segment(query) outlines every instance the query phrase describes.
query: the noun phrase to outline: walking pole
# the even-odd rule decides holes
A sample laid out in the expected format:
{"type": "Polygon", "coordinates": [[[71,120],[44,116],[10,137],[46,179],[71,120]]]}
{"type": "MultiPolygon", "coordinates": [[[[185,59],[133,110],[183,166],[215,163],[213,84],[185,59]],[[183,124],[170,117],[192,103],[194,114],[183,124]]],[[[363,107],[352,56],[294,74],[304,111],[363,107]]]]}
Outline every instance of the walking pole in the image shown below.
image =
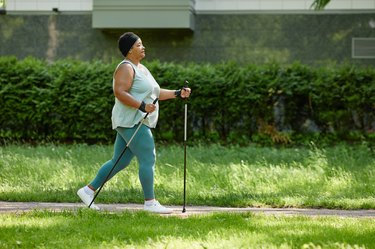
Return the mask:
{"type": "MultiPolygon", "coordinates": [[[[184,111],[184,182],[183,201],[183,208],[182,213],[185,213],[186,211],[186,165],[187,167],[186,158],[186,150],[187,132],[187,101],[185,98],[184,111]]],[[[184,88],[187,88],[189,83],[186,79],[184,88]]]]}
{"type": "MultiPolygon", "coordinates": [[[[135,136],[145,120],[148,117],[149,113],[147,113],[141,121],[138,126],[136,130],[133,134],[129,141],[120,155],[117,159],[110,171],[105,179],[103,183],[98,190],[95,195],[93,199],[89,205],[88,204],[89,209],[96,198],[99,194],[104,185],[108,180],[111,174],[119,161],[126,151],[135,136]]],[[[153,102],[155,105],[158,100],[158,98],[156,98],[153,102]]]]}

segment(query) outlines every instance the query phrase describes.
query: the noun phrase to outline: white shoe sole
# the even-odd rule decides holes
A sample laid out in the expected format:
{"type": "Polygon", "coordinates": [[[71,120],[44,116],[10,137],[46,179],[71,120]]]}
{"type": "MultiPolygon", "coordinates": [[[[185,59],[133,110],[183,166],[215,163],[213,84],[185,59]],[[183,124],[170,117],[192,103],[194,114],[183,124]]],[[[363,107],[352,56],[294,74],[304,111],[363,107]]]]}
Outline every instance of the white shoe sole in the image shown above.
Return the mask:
{"type": "Polygon", "coordinates": [[[158,210],[154,210],[144,209],[144,211],[145,211],[158,214],[169,214],[173,213],[173,210],[167,210],[169,211],[165,210],[162,211],[158,210]]]}
{"type": "Polygon", "coordinates": [[[164,208],[166,207],[162,206],[159,204],[160,206],[157,207],[153,206],[148,206],[144,205],[144,211],[155,213],[162,214],[169,214],[173,213],[173,210],[169,208],[164,208]]]}
{"type": "MultiPolygon", "coordinates": [[[[85,193],[83,188],[82,188],[77,191],[77,194],[80,198],[83,203],[88,207],[88,206],[91,202],[92,201],[88,199],[88,195],[85,193]]],[[[101,209],[96,205],[93,202],[90,207],[90,209],[99,210],[101,209]]]]}

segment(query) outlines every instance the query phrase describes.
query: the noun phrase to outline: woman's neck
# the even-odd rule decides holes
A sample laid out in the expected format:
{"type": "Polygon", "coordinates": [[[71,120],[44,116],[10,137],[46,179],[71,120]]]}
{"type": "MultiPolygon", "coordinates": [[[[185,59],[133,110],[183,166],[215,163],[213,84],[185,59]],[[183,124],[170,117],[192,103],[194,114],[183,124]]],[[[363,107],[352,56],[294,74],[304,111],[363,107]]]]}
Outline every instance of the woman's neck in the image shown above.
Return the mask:
{"type": "Polygon", "coordinates": [[[129,61],[135,65],[138,66],[140,64],[140,60],[136,60],[136,59],[130,57],[129,59],[129,57],[125,57],[125,59],[129,61]]]}

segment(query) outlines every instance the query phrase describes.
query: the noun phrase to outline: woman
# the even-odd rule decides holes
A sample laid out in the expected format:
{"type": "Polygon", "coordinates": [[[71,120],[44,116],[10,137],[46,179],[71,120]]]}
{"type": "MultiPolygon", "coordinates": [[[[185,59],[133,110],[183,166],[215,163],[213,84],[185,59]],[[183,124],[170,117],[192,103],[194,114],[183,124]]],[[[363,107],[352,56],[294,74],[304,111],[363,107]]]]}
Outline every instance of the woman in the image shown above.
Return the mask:
{"type": "MultiPolygon", "coordinates": [[[[114,169],[109,178],[110,179],[117,173],[128,166],[134,156],[137,158],[139,166],[139,177],[142,187],[145,201],[144,206],[144,210],[156,213],[171,213],[172,210],[163,206],[155,199],[154,186],[155,148],[154,140],[150,129],[155,127],[157,123],[159,107],[158,103],[152,104],[155,99],[163,100],[172,99],[177,97],[184,98],[189,98],[191,90],[189,88],[185,88],[178,90],[173,90],[161,89],[147,68],[140,63],[145,56],[145,49],[140,38],[135,34],[131,32],[127,32],[120,37],[118,43],[119,48],[122,54],[125,58],[117,67],[113,76],[113,89],[115,97],[115,103],[112,112],[112,127],[117,133],[114,145],[114,153],[113,158],[102,165],[94,179],[86,186],[78,190],[77,194],[86,205],[89,205],[93,199],[95,191],[102,185],[113,166],[146,113],[149,113],[142,125],[130,144],[128,148],[114,169]]],[[[93,203],[90,207],[99,211],[99,207],[93,203]]]]}

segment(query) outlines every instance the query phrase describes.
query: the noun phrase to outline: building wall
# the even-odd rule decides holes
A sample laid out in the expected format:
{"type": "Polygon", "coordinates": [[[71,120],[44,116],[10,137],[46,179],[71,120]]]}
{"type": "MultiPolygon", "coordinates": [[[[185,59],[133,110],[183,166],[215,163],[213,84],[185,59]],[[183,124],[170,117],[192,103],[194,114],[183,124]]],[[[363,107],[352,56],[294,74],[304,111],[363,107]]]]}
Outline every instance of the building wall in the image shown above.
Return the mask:
{"type": "MultiPolygon", "coordinates": [[[[196,10],[200,12],[224,11],[245,11],[247,10],[260,11],[279,10],[277,11],[300,10],[310,10],[313,0],[196,0],[196,10]]],[[[367,9],[375,9],[375,0],[332,0],[326,7],[327,10],[344,10],[367,9]]]]}
{"type": "Polygon", "coordinates": [[[57,8],[62,11],[92,11],[92,0],[5,0],[6,4],[6,8],[8,12],[18,12],[29,11],[51,11],[53,8],[57,8]]]}
{"type": "MultiPolygon", "coordinates": [[[[147,59],[151,60],[156,59],[163,61],[175,61],[179,62],[188,61],[217,63],[223,61],[235,61],[242,64],[271,62],[288,63],[299,61],[309,64],[314,64],[330,61],[340,63],[344,61],[366,65],[375,65],[375,59],[352,59],[352,37],[375,37],[375,18],[373,13],[361,14],[224,14],[201,14],[196,16],[196,27],[194,31],[179,29],[131,29],[141,36],[146,47],[147,59]]],[[[121,55],[117,50],[117,40],[120,34],[130,29],[123,29],[104,30],[91,28],[91,14],[62,15],[52,14],[50,15],[0,15],[0,56],[9,55],[14,55],[20,58],[31,56],[46,59],[50,61],[68,57],[83,60],[100,59],[107,62],[121,59],[121,55]]]]}
{"type": "Polygon", "coordinates": [[[271,62],[290,63],[297,61],[310,64],[317,64],[329,61],[340,63],[344,61],[366,65],[375,65],[375,56],[367,59],[352,58],[352,38],[371,38],[370,49],[375,50],[375,0],[332,0],[325,11],[317,12],[309,9],[313,0],[195,0],[195,26],[194,31],[187,29],[134,29],[130,28],[106,29],[92,29],[92,12],[93,0],[6,0],[7,15],[0,15],[0,56],[14,55],[20,58],[33,56],[51,61],[66,57],[84,60],[100,59],[104,61],[118,60],[122,57],[117,50],[117,38],[125,31],[133,31],[140,35],[147,48],[147,58],[151,60],[172,61],[218,62],[231,60],[242,64],[271,62]],[[58,8],[60,12],[53,12],[51,8],[58,8]]]}
{"type": "MultiPolygon", "coordinates": [[[[310,9],[313,0],[195,0],[195,9],[197,12],[228,11],[239,11],[254,10],[258,11],[279,10],[306,10],[310,9]]],[[[53,8],[57,8],[62,11],[92,11],[93,0],[5,0],[8,11],[49,11],[53,8]]],[[[375,9],[375,0],[332,0],[325,9],[330,10],[343,10],[366,9],[375,9]]]]}

